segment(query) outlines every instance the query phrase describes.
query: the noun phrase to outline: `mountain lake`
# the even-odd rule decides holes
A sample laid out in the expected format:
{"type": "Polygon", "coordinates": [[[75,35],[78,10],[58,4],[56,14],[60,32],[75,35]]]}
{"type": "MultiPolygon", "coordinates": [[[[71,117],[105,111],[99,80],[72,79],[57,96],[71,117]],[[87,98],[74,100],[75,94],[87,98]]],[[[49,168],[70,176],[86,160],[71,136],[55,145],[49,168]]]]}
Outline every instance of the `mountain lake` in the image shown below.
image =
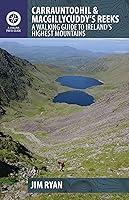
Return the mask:
{"type": "Polygon", "coordinates": [[[60,93],[56,96],[53,98],[53,102],[55,103],[59,103],[76,104],[82,106],[86,106],[90,105],[95,102],[95,101],[94,97],[83,91],[80,91],[83,89],[89,88],[95,86],[101,85],[104,83],[101,81],[93,78],[82,76],[61,76],[63,77],[58,77],[56,80],[56,82],[58,82],[63,86],[65,86],[76,89],[76,90],[69,91],[61,93],[60,93]],[[79,88],[80,90],[78,90],[79,88]]]}

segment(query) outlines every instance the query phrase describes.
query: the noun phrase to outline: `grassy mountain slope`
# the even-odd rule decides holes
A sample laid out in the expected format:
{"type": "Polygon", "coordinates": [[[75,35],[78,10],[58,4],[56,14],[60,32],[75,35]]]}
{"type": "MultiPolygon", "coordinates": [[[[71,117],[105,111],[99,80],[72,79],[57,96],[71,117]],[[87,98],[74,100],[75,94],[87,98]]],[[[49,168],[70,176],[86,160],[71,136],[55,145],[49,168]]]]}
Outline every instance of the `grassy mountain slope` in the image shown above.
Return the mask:
{"type": "Polygon", "coordinates": [[[80,69],[83,70],[85,74],[89,74],[89,75],[101,80],[105,83],[104,84],[102,87],[97,87],[97,90],[94,88],[87,90],[96,96],[96,98],[98,98],[108,92],[111,92],[116,90],[124,85],[129,83],[129,54],[124,54],[122,55],[114,55],[106,57],[99,59],[95,62],[91,63],[93,64],[82,66],[84,67],[80,69]]]}

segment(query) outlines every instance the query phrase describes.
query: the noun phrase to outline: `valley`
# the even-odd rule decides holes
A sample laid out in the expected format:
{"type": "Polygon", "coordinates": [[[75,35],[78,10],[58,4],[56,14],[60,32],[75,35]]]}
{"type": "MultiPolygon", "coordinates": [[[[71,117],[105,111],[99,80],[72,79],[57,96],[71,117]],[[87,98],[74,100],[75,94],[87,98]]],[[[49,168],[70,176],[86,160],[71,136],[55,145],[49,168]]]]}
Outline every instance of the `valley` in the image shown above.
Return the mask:
{"type": "MultiPolygon", "coordinates": [[[[3,89],[0,94],[2,107],[6,109],[6,114],[0,117],[1,132],[10,136],[11,140],[16,141],[27,148],[28,152],[32,152],[34,158],[32,160],[29,167],[35,166],[39,169],[35,177],[129,177],[129,162],[128,158],[129,148],[129,63],[129,54],[105,56],[81,66],[76,70],[70,72],[55,66],[51,66],[44,64],[32,64],[17,58],[13,57],[5,51],[1,50],[0,69],[1,76],[0,83],[3,89]],[[81,75],[90,77],[104,81],[103,85],[82,90],[95,97],[96,102],[89,106],[82,107],[77,105],[63,104],[56,104],[52,102],[52,98],[58,93],[67,91],[68,87],[60,85],[54,80],[63,75],[81,75]],[[64,173],[58,170],[58,160],[64,160],[65,164],[64,173]],[[41,169],[44,165],[47,169],[47,171],[41,169]],[[15,73],[20,76],[14,76],[15,73]],[[12,75],[8,74],[9,70],[12,75]],[[4,69],[8,66],[7,70],[4,69]],[[11,84],[13,79],[13,84],[11,84]]],[[[72,199],[103,200],[107,199],[114,200],[125,200],[129,198],[128,194],[52,194],[28,195],[25,181],[15,182],[13,187],[6,194],[2,193],[1,198],[5,200],[24,198],[28,200],[57,199],[72,199]]],[[[2,148],[0,153],[4,154],[2,148]]],[[[26,167],[26,161],[24,163],[26,167]]]]}

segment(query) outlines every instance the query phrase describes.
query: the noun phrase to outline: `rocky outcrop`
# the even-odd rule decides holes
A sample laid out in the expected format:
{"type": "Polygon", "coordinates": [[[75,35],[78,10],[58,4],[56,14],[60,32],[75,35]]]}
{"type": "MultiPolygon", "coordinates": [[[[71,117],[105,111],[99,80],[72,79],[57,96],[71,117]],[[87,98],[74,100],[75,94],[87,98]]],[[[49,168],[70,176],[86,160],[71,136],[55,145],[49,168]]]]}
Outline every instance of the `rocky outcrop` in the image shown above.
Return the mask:
{"type": "Polygon", "coordinates": [[[0,155],[0,159],[4,159],[8,160],[10,157],[10,160],[20,161],[20,157],[28,157],[26,158],[31,159],[32,157],[32,153],[24,146],[18,142],[14,141],[11,136],[5,134],[1,132],[0,133],[0,151],[3,151],[3,155],[2,152],[0,155]],[[12,153],[12,158],[11,156],[12,153]],[[5,151],[5,155],[4,153],[5,151]]]}
{"type": "Polygon", "coordinates": [[[1,106],[0,107],[0,117],[5,114],[6,114],[6,110],[1,106]]]}
{"type": "Polygon", "coordinates": [[[9,164],[4,161],[0,160],[0,177],[6,177],[10,175],[11,173],[18,172],[18,168],[19,169],[17,166],[9,164]]]}

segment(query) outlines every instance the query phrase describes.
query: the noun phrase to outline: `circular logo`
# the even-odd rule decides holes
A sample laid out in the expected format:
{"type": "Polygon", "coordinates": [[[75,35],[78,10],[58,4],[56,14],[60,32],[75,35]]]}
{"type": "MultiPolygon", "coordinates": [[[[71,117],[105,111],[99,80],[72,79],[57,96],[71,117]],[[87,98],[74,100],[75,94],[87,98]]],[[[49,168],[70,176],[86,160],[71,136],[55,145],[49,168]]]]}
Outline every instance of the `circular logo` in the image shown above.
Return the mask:
{"type": "Polygon", "coordinates": [[[8,25],[13,26],[18,26],[20,24],[21,20],[21,16],[18,12],[14,11],[12,11],[8,13],[6,17],[6,22],[7,20],[8,25]]]}

